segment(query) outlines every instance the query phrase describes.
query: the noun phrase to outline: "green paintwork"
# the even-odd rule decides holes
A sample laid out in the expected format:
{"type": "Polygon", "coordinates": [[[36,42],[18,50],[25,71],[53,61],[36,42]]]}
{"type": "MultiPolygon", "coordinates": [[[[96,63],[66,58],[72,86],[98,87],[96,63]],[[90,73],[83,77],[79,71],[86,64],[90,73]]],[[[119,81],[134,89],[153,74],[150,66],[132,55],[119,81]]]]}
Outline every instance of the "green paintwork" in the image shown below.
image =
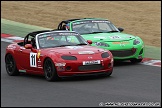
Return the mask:
{"type": "MultiPolygon", "coordinates": [[[[144,48],[144,44],[142,40],[140,38],[141,42],[141,43],[137,45],[133,45],[133,42],[135,38],[139,38],[132,35],[130,35],[123,33],[100,33],[98,34],[82,35],[84,39],[85,38],[87,40],[92,40],[93,44],[91,45],[94,46],[109,50],[126,50],[130,49],[135,48],[137,49],[136,53],[132,56],[122,57],[115,57],[114,55],[114,59],[122,59],[120,60],[125,59],[134,58],[138,59],[139,54],[142,48],[144,48]],[[99,46],[95,45],[94,42],[103,42],[109,44],[109,47],[99,46]],[[119,36],[122,38],[120,39],[113,39],[109,38],[112,36],[119,36]],[[122,42],[126,44],[121,45],[122,42]],[[130,36],[131,38],[131,39],[127,37],[130,36]],[[99,37],[101,36],[101,38],[98,38],[99,37]],[[104,39],[102,40],[99,39],[104,39]],[[96,38],[97,37],[97,40],[96,38]]],[[[144,58],[144,53],[141,54],[142,58],[144,58]]]]}
{"type": "MultiPolygon", "coordinates": [[[[144,56],[145,51],[144,47],[144,43],[140,37],[129,34],[123,33],[119,31],[118,32],[100,33],[91,33],[81,34],[82,37],[87,40],[92,40],[93,44],[91,45],[94,46],[99,47],[104,49],[112,51],[112,50],[115,51],[121,51],[123,52],[127,50],[131,50],[132,48],[136,48],[136,53],[130,56],[118,57],[120,56],[114,56],[114,59],[119,60],[135,59],[140,59],[146,57],[144,56]],[[100,42],[108,44],[108,46],[99,46],[95,44],[94,43],[96,42],[100,42]],[[135,39],[137,39],[141,42],[139,44],[135,45],[133,43],[135,39]],[[143,48],[143,52],[141,55],[140,52],[143,48]]],[[[73,27],[74,24],[78,25],[79,23],[82,24],[87,21],[106,21],[106,19],[96,18],[86,18],[88,19],[83,19],[72,21],[71,21],[69,25],[70,25],[70,30],[71,32],[74,28],[73,27]]],[[[111,23],[110,20],[108,23],[112,24],[111,23]]],[[[80,31],[82,30],[80,29],[79,29],[80,31]]],[[[101,31],[100,29],[99,31],[101,31]]]]}

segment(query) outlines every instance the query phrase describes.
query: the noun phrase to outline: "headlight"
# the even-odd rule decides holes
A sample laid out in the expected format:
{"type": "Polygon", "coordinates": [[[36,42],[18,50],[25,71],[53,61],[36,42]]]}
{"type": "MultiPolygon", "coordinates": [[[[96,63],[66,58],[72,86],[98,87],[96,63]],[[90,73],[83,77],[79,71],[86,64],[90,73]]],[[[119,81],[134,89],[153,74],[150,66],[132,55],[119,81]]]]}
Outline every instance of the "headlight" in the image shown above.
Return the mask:
{"type": "Polygon", "coordinates": [[[101,54],[102,59],[103,58],[105,58],[109,57],[109,56],[108,52],[105,52],[101,54]]]}
{"type": "Polygon", "coordinates": [[[62,59],[67,60],[76,60],[78,59],[74,56],[61,56],[62,59]]]}
{"type": "Polygon", "coordinates": [[[136,39],[133,41],[133,45],[136,45],[140,43],[140,41],[136,39]]]}
{"type": "Polygon", "coordinates": [[[108,47],[110,46],[106,43],[100,42],[95,42],[93,43],[97,46],[101,46],[108,47]]]}

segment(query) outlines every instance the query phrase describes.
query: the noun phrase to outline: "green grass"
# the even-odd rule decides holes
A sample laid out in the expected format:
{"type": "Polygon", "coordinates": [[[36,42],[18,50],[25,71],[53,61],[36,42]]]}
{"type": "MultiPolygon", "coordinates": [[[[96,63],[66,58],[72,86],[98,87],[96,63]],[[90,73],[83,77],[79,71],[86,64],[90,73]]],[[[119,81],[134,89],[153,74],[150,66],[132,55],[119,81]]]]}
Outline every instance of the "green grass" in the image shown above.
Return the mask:
{"type": "Polygon", "coordinates": [[[1,33],[5,33],[10,34],[17,36],[25,37],[29,32],[40,30],[51,29],[49,28],[45,28],[32,25],[25,24],[17,22],[4,19],[1,18],[1,33]]]}

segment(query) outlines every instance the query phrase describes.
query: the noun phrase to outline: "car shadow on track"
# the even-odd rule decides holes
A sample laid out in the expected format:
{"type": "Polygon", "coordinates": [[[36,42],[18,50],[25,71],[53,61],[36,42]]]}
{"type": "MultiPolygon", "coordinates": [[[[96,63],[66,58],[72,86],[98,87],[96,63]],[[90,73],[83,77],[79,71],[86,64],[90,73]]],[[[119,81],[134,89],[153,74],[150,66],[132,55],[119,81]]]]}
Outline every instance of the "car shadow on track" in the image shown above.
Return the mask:
{"type": "Polygon", "coordinates": [[[115,67],[124,66],[131,66],[134,65],[132,66],[141,65],[138,63],[132,63],[129,61],[114,61],[114,69],[115,67]]]}
{"type": "MultiPolygon", "coordinates": [[[[68,77],[64,77],[57,81],[51,81],[54,82],[66,82],[69,81],[67,82],[74,81],[82,81],[97,80],[103,80],[107,79],[105,80],[110,79],[112,80],[114,77],[112,72],[112,75],[108,77],[103,75],[99,75],[85,76],[78,76],[68,77]]],[[[138,64],[134,64],[128,61],[115,61],[114,64],[114,68],[117,67],[125,66],[125,67],[134,65],[135,66],[140,64],[136,63],[138,64]]],[[[45,80],[46,81],[45,77],[43,76],[35,75],[27,74],[23,74],[23,72],[20,76],[22,77],[31,78],[32,80],[35,79],[45,80]]]]}
{"type": "MultiPolygon", "coordinates": [[[[21,73],[20,75],[17,76],[16,77],[22,77],[26,79],[29,80],[28,78],[30,78],[32,80],[34,79],[35,80],[36,79],[36,80],[39,80],[40,79],[40,80],[45,80],[45,77],[41,75],[35,75],[35,74],[25,74],[25,73],[21,73]]],[[[15,77],[15,76],[14,77],[15,77]]]]}
{"type": "MultiPolygon", "coordinates": [[[[93,75],[91,76],[79,76],[65,77],[61,77],[59,80],[55,81],[50,81],[53,82],[70,82],[73,81],[71,82],[76,81],[81,81],[96,80],[107,79],[111,79],[114,77],[112,76],[107,76],[109,77],[102,75],[93,75]]],[[[25,74],[21,74],[18,76],[16,77],[21,77],[22,79],[22,77],[29,80],[39,80],[46,81],[46,80],[44,76],[37,75],[25,74]]]]}
{"type": "Polygon", "coordinates": [[[69,77],[63,78],[57,82],[63,82],[67,81],[65,82],[78,81],[89,81],[92,80],[90,81],[94,80],[97,81],[95,80],[100,80],[111,79],[114,77],[112,76],[108,76],[110,77],[104,76],[97,75],[99,76],[95,75],[97,76],[83,76],[69,77]]]}

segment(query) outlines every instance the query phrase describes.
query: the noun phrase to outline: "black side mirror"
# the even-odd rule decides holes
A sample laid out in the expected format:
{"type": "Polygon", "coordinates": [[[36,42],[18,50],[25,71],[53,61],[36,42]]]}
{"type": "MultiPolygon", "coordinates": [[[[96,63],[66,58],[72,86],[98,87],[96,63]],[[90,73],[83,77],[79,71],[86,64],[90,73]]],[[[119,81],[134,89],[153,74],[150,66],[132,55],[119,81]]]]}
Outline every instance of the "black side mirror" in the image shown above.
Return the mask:
{"type": "Polygon", "coordinates": [[[120,27],[117,29],[121,32],[125,30],[124,29],[120,27]]]}

